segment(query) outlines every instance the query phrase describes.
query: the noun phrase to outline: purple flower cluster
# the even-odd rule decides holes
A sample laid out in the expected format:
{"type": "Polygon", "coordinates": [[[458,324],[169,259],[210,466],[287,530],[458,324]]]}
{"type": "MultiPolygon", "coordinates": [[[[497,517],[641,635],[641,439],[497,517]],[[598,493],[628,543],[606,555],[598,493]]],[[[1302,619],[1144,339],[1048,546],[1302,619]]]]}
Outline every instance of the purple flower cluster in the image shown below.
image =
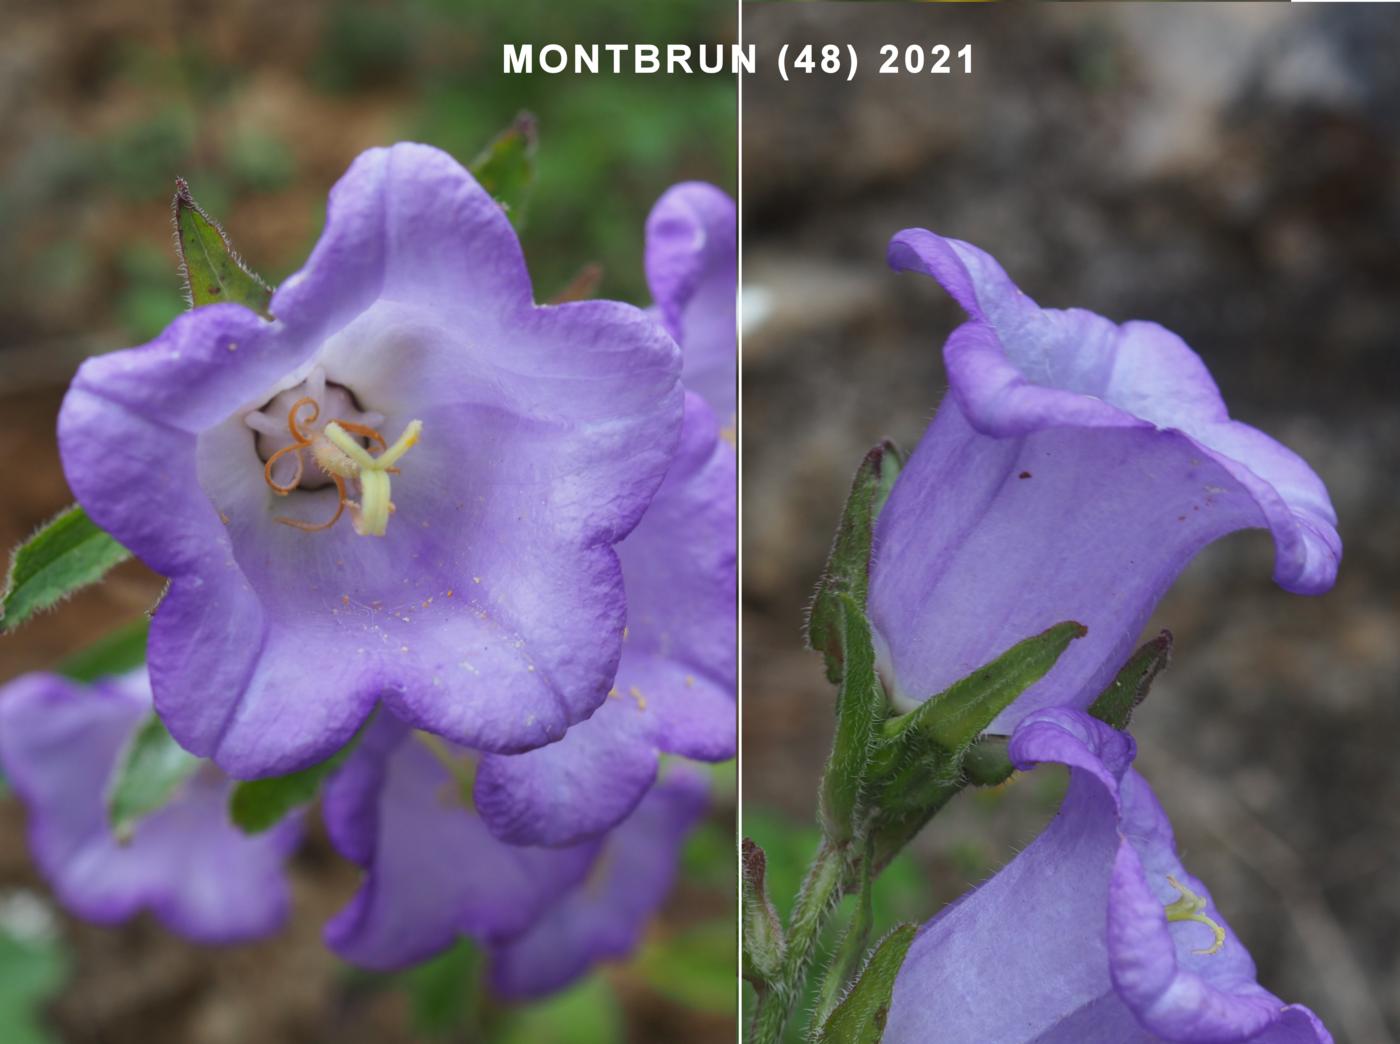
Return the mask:
{"type": "Polygon", "coordinates": [[[0,758],[30,808],[36,856],[64,902],[81,915],[112,921],[144,907],[195,939],[245,938],[271,931],[287,907],[279,865],[297,835],[295,817],[262,836],[237,832],[225,811],[231,780],[285,775],[354,745],[325,788],[323,812],[335,848],[366,872],[361,892],[325,929],[328,946],[367,968],[398,968],[470,936],[490,953],[494,985],[506,997],[531,997],[564,985],[598,960],[626,955],[672,886],[682,842],[708,806],[706,776],[679,758],[724,761],[735,754],[736,566],[735,344],[735,204],[711,185],[679,184],[661,199],[648,226],[647,263],[656,306],[650,313],[610,300],[536,306],[519,242],[500,206],[448,155],[423,145],[400,145],[363,154],[331,192],[326,228],[306,265],[273,294],[270,321],[232,303],[193,309],[148,345],[86,361],[64,401],[58,432],[67,479],[89,516],[171,582],[151,622],[147,681],[80,688],[55,678],[24,678],[0,696],[0,758]],[[211,760],[123,847],[111,838],[102,801],[122,746],[152,703],[162,722],[186,750],[211,760]]]}
{"type": "Polygon", "coordinates": [[[1232,420],[1204,364],[1177,336],[1150,322],[1115,323],[1087,311],[1042,309],[1015,286],[992,257],[966,243],[912,228],[893,237],[890,264],[933,276],[970,315],[943,347],[950,392],[897,480],[875,528],[869,595],[878,669],[897,710],[917,707],[1016,642],[1065,619],[1081,621],[1088,633],[992,723],[991,731],[1011,735],[1010,756],[1017,769],[1048,763],[1069,766],[1071,782],[1059,815],[1036,841],[989,881],[948,907],[920,931],[897,978],[884,1041],[1113,1042],[1321,1044],[1332,1039],[1309,1009],[1284,1003],[1257,984],[1250,955],[1177,856],[1170,825],[1146,782],[1132,768],[1134,740],[1083,713],[1127,659],[1157,601],[1196,552],[1221,536],[1245,528],[1269,529],[1276,547],[1274,579],[1288,591],[1316,595],[1333,586],[1341,554],[1335,515],[1323,483],[1296,454],[1256,429],[1232,420]]]}

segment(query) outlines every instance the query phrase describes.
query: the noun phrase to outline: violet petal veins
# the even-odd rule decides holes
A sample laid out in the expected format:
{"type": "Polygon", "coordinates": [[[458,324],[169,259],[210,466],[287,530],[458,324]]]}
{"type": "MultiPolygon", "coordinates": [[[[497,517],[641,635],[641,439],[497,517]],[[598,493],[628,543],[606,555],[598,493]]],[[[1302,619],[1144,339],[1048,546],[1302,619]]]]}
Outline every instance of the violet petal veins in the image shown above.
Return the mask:
{"type": "Polygon", "coordinates": [[[1150,322],[1115,323],[1087,311],[1042,309],[1014,286],[992,257],[967,244],[914,228],[895,235],[889,250],[892,267],[933,275],[971,316],[949,337],[944,352],[950,391],[893,489],[876,529],[869,600],[881,674],[897,706],[905,711],[991,660],[1000,650],[1065,618],[1080,620],[1089,629],[1049,674],[999,717],[992,730],[1005,733],[1036,708],[1060,705],[1086,707],[1129,655],[1154,605],[1193,556],[1209,542],[1241,528],[1268,528],[1276,544],[1275,580],[1288,591],[1317,595],[1333,585],[1341,551],[1334,512],[1322,482],[1296,454],[1255,429],[1231,420],[1203,362],[1176,335],[1150,322]]]}
{"type": "Polygon", "coordinates": [[[186,313],[147,346],[88,360],[79,370],[59,416],[60,447],[69,484],[93,519],[171,582],[152,624],[148,658],[157,709],[179,743],[243,778],[284,773],[324,758],[346,742],[380,699],[403,721],[483,750],[522,751],[553,741],[604,702],[620,656],[626,604],[615,546],[634,527],[669,466],[683,417],[677,348],[641,310],[605,300],[536,307],[518,239],[500,208],[451,157],[427,146],[404,144],[361,155],[331,193],[326,229],[305,267],[276,290],[271,323],[236,305],[211,305],[186,313]]]}
{"type": "Polygon", "coordinates": [[[229,821],[226,811],[232,782],[208,764],[185,782],[166,806],[137,823],[131,841],[121,845],[112,834],[107,820],[106,793],[121,752],[151,708],[150,688],[143,674],[84,686],[55,675],[33,674],[19,678],[0,690],[0,765],[28,810],[30,851],[64,907],[87,920],[107,924],[124,921],[148,909],[172,932],[201,943],[227,943],[269,936],[286,921],[291,894],[283,872],[284,861],[300,838],[300,818],[293,816],[265,834],[246,836],[229,821]]]}
{"type": "Polygon", "coordinates": [[[1136,750],[1132,738],[1077,711],[1053,708],[1027,716],[1013,736],[1009,755],[1020,770],[1049,762],[1070,768],[1070,784],[1059,813],[1038,839],[988,881],[948,907],[919,931],[896,980],[884,1041],[893,1044],[941,1040],[994,1041],[1005,1044],[1141,1044],[1160,1041],[1199,1044],[1330,1044],[1331,1036],[1308,1008],[1284,1003],[1257,983],[1252,958],[1221,917],[1204,885],[1182,867],[1169,823],[1146,781],[1131,766],[1136,750]],[[1188,894],[1201,909],[1194,918],[1180,916],[1180,900],[1188,894]]]}

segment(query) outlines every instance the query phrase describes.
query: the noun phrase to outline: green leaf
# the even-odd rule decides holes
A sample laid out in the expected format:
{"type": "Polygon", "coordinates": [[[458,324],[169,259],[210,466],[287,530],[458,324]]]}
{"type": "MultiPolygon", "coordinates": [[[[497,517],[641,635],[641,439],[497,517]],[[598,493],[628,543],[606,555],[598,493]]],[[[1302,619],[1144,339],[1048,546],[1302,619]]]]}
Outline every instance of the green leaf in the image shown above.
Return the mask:
{"type": "Polygon", "coordinates": [[[883,1034],[896,977],[917,931],[917,925],[905,924],[892,929],[875,948],[852,987],[814,1037],[818,1044],[878,1044],[883,1034]]]}
{"type": "Polygon", "coordinates": [[[240,304],[266,317],[270,317],[271,288],[240,259],[222,229],[194,200],[185,181],[177,178],[172,205],[178,255],[191,307],[223,302],[240,304]]]}
{"type": "Polygon", "coordinates": [[[993,720],[1030,686],[1041,679],[1055,664],[1071,642],[1087,634],[1087,629],[1076,621],[1065,621],[1017,644],[987,665],[955,683],[942,693],[927,700],[915,710],[885,722],[885,735],[890,744],[897,745],[916,735],[926,737],[943,750],[960,755],[990,725],[993,720]]]}
{"type": "Polygon", "coordinates": [[[846,658],[837,701],[836,726],[832,749],[822,781],[821,798],[821,817],[825,836],[837,845],[853,836],[870,760],[882,722],[888,713],[888,705],[875,670],[875,658],[869,622],[851,594],[830,596],[841,615],[840,645],[846,658]]]}
{"type": "Polygon", "coordinates": [[[1156,637],[1139,648],[1120,671],[1113,682],[1094,702],[1089,709],[1090,714],[1120,730],[1126,729],[1137,706],[1145,699],[1156,676],[1171,663],[1173,637],[1170,631],[1163,629],[1156,637]]]}
{"type": "Polygon", "coordinates": [[[145,663],[150,620],[143,618],[109,633],[88,647],[73,654],[62,661],[58,668],[59,673],[77,681],[90,682],[103,677],[124,674],[136,669],[145,663]]]}
{"type": "Polygon", "coordinates": [[[866,602],[870,557],[874,526],[903,465],[902,455],[892,442],[884,441],[868,452],[855,476],[822,577],[817,586],[808,620],[807,637],[809,647],[824,654],[829,681],[840,683],[845,655],[842,646],[844,626],[839,597],[848,596],[863,610],[866,602]]]}
{"type": "Polygon", "coordinates": [[[469,166],[471,172],[486,191],[501,204],[514,226],[519,228],[523,223],[535,172],[535,154],[538,140],[537,121],[531,113],[521,111],[509,127],[491,141],[469,166]]]}
{"type": "Polygon", "coordinates": [[[462,939],[456,945],[434,958],[404,971],[400,980],[410,1002],[413,1029],[416,1034],[432,1037],[463,1037],[476,1014],[475,1009],[480,1000],[478,985],[483,962],[481,953],[470,940],[462,939]]]}
{"type": "Polygon", "coordinates": [[[179,746],[156,715],[151,713],[141,724],[128,742],[118,763],[108,795],[108,819],[114,834],[123,843],[130,841],[139,820],[161,808],[173,795],[175,791],[200,765],[200,760],[179,746]]]}
{"type": "MultiPolygon", "coordinates": [[[[44,1025],[43,1010],[47,1002],[58,995],[69,975],[69,960],[59,941],[46,924],[38,932],[26,925],[24,930],[16,930],[7,923],[0,923],[0,1034],[7,1044],[56,1044],[59,1038],[44,1025]]],[[[33,898],[26,893],[12,893],[6,905],[33,898]]],[[[13,916],[10,910],[0,911],[0,922],[8,922],[13,916]]],[[[31,911],[24,911],[21,918],[28,921],[31,911]]]]}
{"type": "MultiPolygon", "coordinates": [[[[616,996],[602,975],[594,974],[566,991],[514,1010],[505,1027],[491,1038],[493,1044],[594,1044],[605,1041],[623,1041],[627,1036],[625,1020],[616,996]]],[[[731,984],[733,973],[731,962],[730,968],[731,984]]]]}
{"type": "Polygon", "coordinates": [[[74,504],[43,526],[14,552],[0,619],[0,630],[11,631],[37,612],[47,609],[77,589],[96,582],[109,570],[130,556],[129,552],[90,520],[82,508],[74,504]]]}
{"type": "Polygon", "coordinates": [[[731,915],[725,918],[703,922],[664,939],[647,943],[629,966],[654,990],[686,1009],[724,1015],[736,1014],[737,992],[734,963],[737,936],[731,915]]]}
{"type": "Polygon", "coordinates": [[[781,973],[785,947],[782,926],[767,891],[766,880],[766,853],[752,839],[744,837],[741,847],[742,882],[742,951],[743,977],[759,986],[777,981],[781,973]]]}
{"type": "Polygon", "coordinates": [[[326,760],[293,773],[281,776],[241,782],[236,785],[230,797],[230,815],[233,822],[246,833],[254,834],[266,831],[280,822],[295,809],[315,801],[322,784],[346,759],[358,740],[359,733],[346,746],[326,760]]]}

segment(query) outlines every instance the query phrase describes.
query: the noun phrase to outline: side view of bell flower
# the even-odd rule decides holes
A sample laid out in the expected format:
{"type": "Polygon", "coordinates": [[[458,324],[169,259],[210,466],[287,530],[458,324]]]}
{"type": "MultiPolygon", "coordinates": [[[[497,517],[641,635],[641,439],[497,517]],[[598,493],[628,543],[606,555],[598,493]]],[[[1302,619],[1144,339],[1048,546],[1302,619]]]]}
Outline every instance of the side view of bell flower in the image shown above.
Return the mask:
{"type": "Polygon", "coordinates": [[[1205,886],[1181,865],[1169,823],[1147,782],[1131,767],[1137,750],[1132,738],[1076,710],[1049,709],[1026,716],[1011,739],[1009,754],[1018,770],[1055,763],[1070,768],[1069,788],[1057,816],[1032,844],[988,881],[950,905],[918,932],[895,981],[884,1044],[953,1040],[1072,1044],[1173,1042],[1177,1044],[1330,1044],[1332,1037],[1308,1008],[1283,1002],[1258,984],[1250,954],[1222,917],[1205,886]]]}
{"type": "Polygon", "coordinates": [[[68,483],[91,518],[171,583],[152,623],[147,655],[157,711],[180,744],[242,778],[282,774],[324,759],[347,742],[380,702],[406,722],[478,749],[516,752],[554,741],[604,702],[621,654],[626,602],[615,545],[633,529],[670,464],[682,421],[679,355],[670,337],[639,308],[600,300],[536,307],[519,240],[499,205],[449,155],[426,145],[404,144],[363,153],[331,192],[325,229],[306,266],[276,289],[268,319],[234,303],[206,305],[180,316],[150,345],[89,359],[76,375],[60,413],[59,442],[68,483]]]}
{"type": "Polygon", "coordinates": [[[152,707],[149,684],[143,672],[86,686],[57,675],[30,673],[0,689],[0,767],[28,810],[30,852],[62,905],[80,918],[104,924],[120,923],[147,909],[170,931],[196,942],[210,944],[240,942],[268,936],[282,926],[290,910],[290,892],[283,865],[302,835],[299,817],[292,816],[267,833],[247,836],[229,821],[227,809],[232,782],[210,764],[197,769],[164,807],[136,823],[130,840],[119,842],[109,825],[106,797],[119,757],[152,707]]]}
{"type": "Polygon", "coordinates": [[[868,604],[884,686],[900,711],[910,709],[991,660],[998,652],[1062,619],[1078,619],[1089,629],[1048,675],[1025,692],[992,726],[1008,735],[1022,717],[1044,706],[1086,707],[1125,661],[1157,601],[1199,549],[1245,527],[1269,529],[1276,547],[1274,579],[1292,593],[1318,594],[1332,587],[1342,551],[1334,511],[1323,483],[1301,458],[1266,434],[1230,418],[1213,380],[1199,357],[1175,334],[1150,322],[1116,323],[1087,311],[1042,309],[1016,287],[993,258],[975,247],[919,228],[897,233],[888,250],[892,267],[933,276],[970,316],[949,336],[943,351],[950,391],[901,474],[876,525],[868,604]]]}

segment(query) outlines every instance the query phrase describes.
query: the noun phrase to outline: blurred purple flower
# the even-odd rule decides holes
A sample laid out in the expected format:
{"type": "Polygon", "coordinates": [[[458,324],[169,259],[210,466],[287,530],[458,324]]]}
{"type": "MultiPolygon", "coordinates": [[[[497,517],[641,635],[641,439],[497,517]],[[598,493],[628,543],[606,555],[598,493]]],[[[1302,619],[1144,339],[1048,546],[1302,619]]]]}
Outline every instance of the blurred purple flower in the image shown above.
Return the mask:
{"type": "Polygon", "coordinates": [[[105,797],[118,757],[152,706],[148,682],[142,674],[83,686],[56,675],[30,674],[8,684],[0,693],[0,765],[28,809],[30,847],[37,864],[65,907],[86,920],[116,924],[147,908],[171,931],[200,943],[224,943],[255,939],[272,933],[286,920],[291,898],[282,865],[300,837],[300,817],[292,817],[265,834],[246,836],[230,822],[226,811],[232,783],[211,765],[202,766],[163,808],[138,822],[130,842],[119,844],[109,829],[105,797]]]}
{"type": "Polygon", "coordinates": [[[1033,686],[992,725],[1007,733],[1023,715],[1046,705],[1087,706],[1127,658],[1156,602],[1194,555],[1211,541],[1241,528],[1268,527],[1276,544],[1275,580],[1289,591],[1317,595],[1333,585],[1341,551],[1334,512],[1322,482],[1297,455],[1252,427],[1231,420],[1204,363],[1175,335],[1151,322],[1115,323],[1087,311],[1042,309],[1019,290],[990,256],[965,243],[914,228],[895,235],[889,250],[891,266],[931,274],[972,317],[950,335],[943,352],[951,390],[900,477],[876,526],[869,601],[881,674],[897,706],[907,711],[1024,638],[1064,619],[1077,619],[1089,628],[1042,681],[1033,686]]]}
{"type": "Polygon", "coordinates": [[[523,999],[538,997],[569,985],[598,962],[625,958],[635,950],[648,923],[670,894],[678,869],[683,843],[706,809],[708,787],[704,775],[694,767],[678,762],[670,764],[661,781],[646,795],[635,811],[605,838],[586,879],[567,892],[529,929],[517,938],[491,946],[490,980],[494,991],[506,998],[523,999]]]}
{"type": "Polygon", "coordinates": [[[496,836],[516,844],[568,844],[605,832],[629,814],[654,782],[661,752],[715,762],[733,757],[736,748],[737,592],[737,468],[733,445],[720,440],[714,414],[733,420],[737,371],[735,206],[721,190],[707,184],[683,183],[665,192],[648,220],[647,273],[663,317],[681,345],[687,400],[681,448],[662,486],[636,530],[619,547],[628,601],[628,630],[611,698],[588,720],[571,728],[563,740],[522,755],[483,757],[474,798],[482,815],[496,836]]]}
{"type": "Polygon", "coordinates": [[[326,925],[326,943],[346,960],[373,969],[392,969],[419,961],[451,946],[460,935],[472,938],[493,953],[494,977],[503,994],[515,996],[548,992],[580,974],[595,961],[626,954],[672,885],[680,842],[705,807],[703,779],[678,764],[647,797],[634,814],[604,839],[564,848],[519,847],[495,840],[469,806],[465,777],[470,773],[470,755],[414,733],[386,714],[376,719],[325,793],[324,816],[336,849],[366,870],[364,885],[349,906],[326,925]]]}
{"type": "Polygon", "coordinates": [[[737,339],[736,328],[737,278],[737,206],[729,196],[713,185],[690,181],[673,186],[656,203],[647,221],[646,267],[649,286],[667,329],[683,348],[683,382],[686,388],[703,396],[724,427],[731,443],[737,419],[737,339]]]}
{"type": "Polygon", "coordinates": [[[896,980],[884,1041],[891,1044],[944,1040],[1050,1044],[1189,1042],[1197,1044],[1326,1044],[1332,1037],[1307,1007],[1287,1005],[1256,983],[1253,959],[1219,914],[1205,886],[1184,869],[1177,855],[1170,824],[1147,783],[1131,766],[1136,750],[1131,738],[1077,711],[1053,708],[1027,716],[1013,736],[1009,755],[1020,770],[1047,762],[1070,768],[1069,788],[1060,811],[1040,837],[986,883],[956,901],[921,929],[896,980]]]}
{"type": "Polygon", "coordinates": [[[391,969],[408,965],[448,948],[462,935],[482,942],[519,935],[538,919],[561,893],[584,878],[598,847],[593,844],[557,849],[515,847],[495,840],[468,806],[465,774],[470,772],[470,756],[445,744],[434,748],[389,714],[379,714],[324,792],[323,817],[336,850],[366,871],[364,883],[350,904],[325,926],[326,944],[343,958],[364,968],[391,969]]]}
{"type": "Polygon", "coordinates": [[[656,322],[630,306],[602,300],[537,308],[518,240],[497,203],[449,156],[427,146],[404,144],[363,153],[332,191],[324,233],[305,267],[275,292],[271,323],[236,305],[212,305],[184,314],[150,345],[86,361],[68,393],[59,422],[60,445],[70,486],[94,520],[172,582],[153,622],[148,653],[157,709],[179,742],[243,778],[287,772],[324,758],[346,742],[381,699],[404,721],[481,749],[519,752],[557,739],[606,699],[620,654],[626,604],[614,545],[635,526],[670,463],[683,415],[677,349],[656,322]],[[351,520],[333,524],[349,501],[351,520]]]}

